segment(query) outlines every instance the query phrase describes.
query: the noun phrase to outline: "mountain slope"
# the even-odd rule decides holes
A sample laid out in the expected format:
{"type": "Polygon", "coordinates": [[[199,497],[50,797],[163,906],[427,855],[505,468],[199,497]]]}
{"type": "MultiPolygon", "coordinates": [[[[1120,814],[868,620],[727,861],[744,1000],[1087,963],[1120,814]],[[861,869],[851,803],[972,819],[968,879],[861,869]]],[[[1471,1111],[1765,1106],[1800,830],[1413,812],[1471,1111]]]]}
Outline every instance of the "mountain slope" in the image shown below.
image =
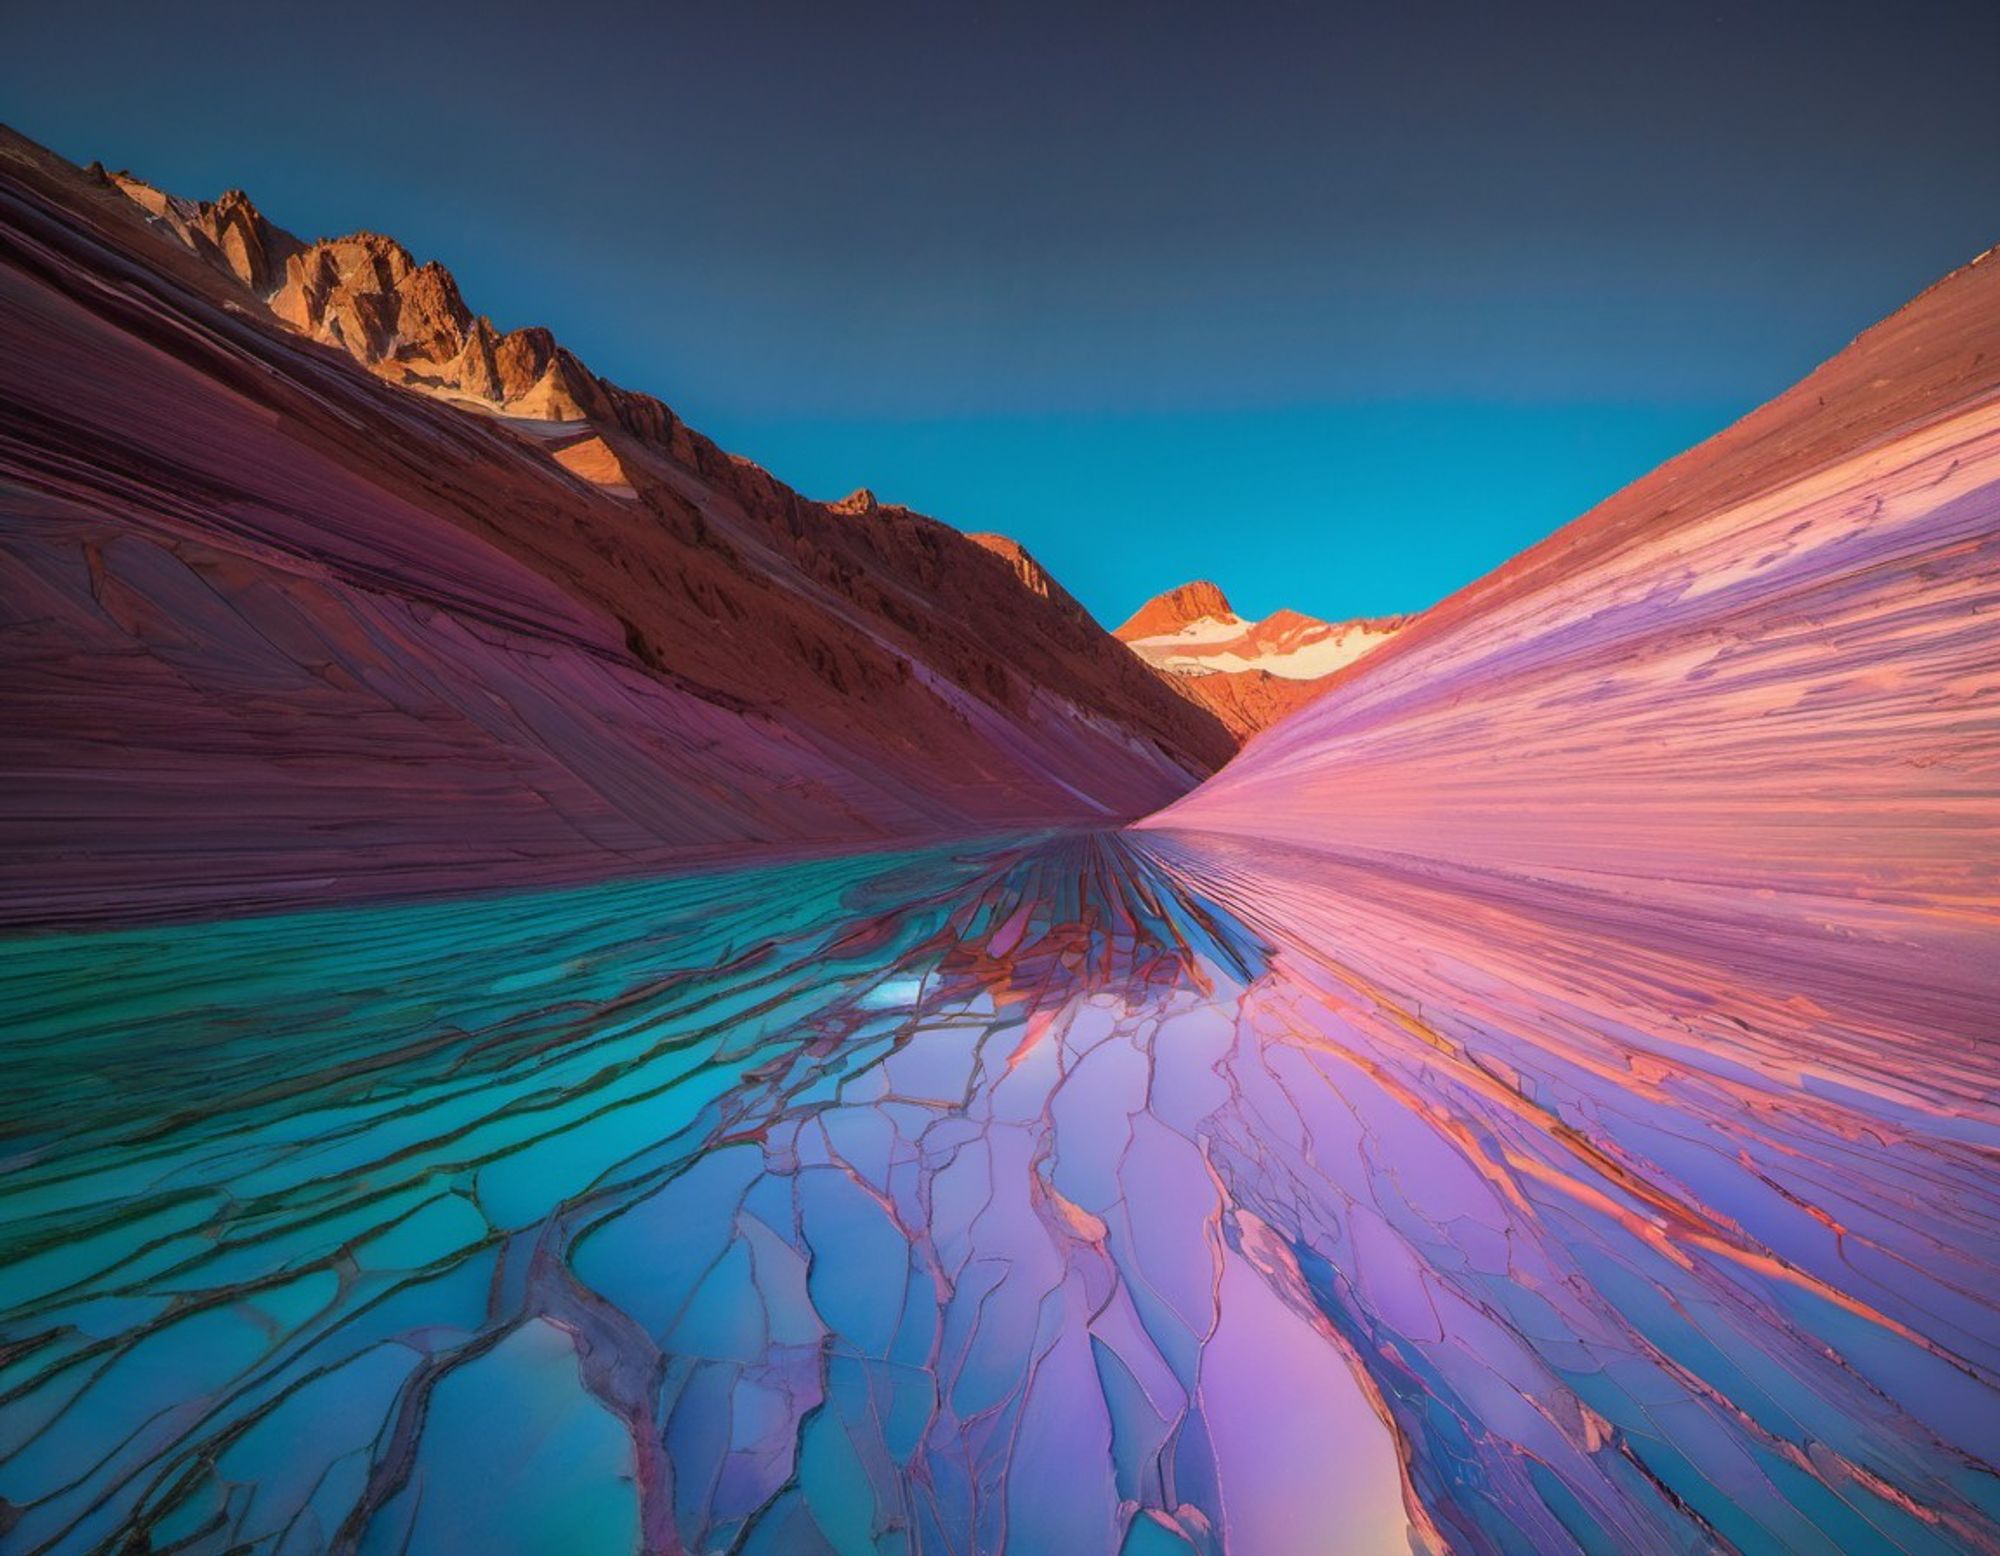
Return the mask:
{"type": "Polygon", "coordinates": [[[1026,586],[1010,560],[934,521],[895,507],[850,514],[811,502],[691,432],[660,402],[604,384],[537,330],[500,335],[467,313],[447,275],[372,237],[310,246],[273,227],[240,195],[199,206],[68,164],[12,135],[0,142],[0,472],[10,519],[4,544],[6,764],[17,776],[0,849],[0,919],[31,922],[201,912],[515,881],[576,879],[756,846],[852,843],[1137,814],[1165,802],[1229,756],[1230,737],[1056,596],[1026,586]]]}
{"type": "Polygon", "coordinates": [[[1726,890],[1929,905],[1931,912],[1990,917],[2000,897],[2000,265],[1990,253],[1940,282],[1788,392],[1414,621],[1383,647],[1338,674],[1314,705],[1258,742],[1223,774],[1145,825],[1243,833],[1339,852],[1596,881],[1691,905],[1726,890]]]}
{"type": "Polygon", "coordinates": [[[1288,996],[1237,1028],[1326,1059],[1339,1104],[1310,1124],[1290,1100],[1250,1137],[1255,1181],[1305,1182],[1269,1171],[1261,1141],[1288,1136],[1354,1175],[1342,1250],[1314,1240],[1320,1216],[1277,1215],[1337,1324],[1375,1305],[1386,1321],[1361,1333],[1443,1546],[1471,1550],[1991,1550],[2000,1311],[1994,1303],[2000,946],[2000,262],[1990,252],[1870,331],[1797,387],[1425,614],[1133,837],[1278,950],[1276,978],[1318,978],[1327,1006],[1288,996]],[[1506,1444],[1490,1478],[1466,1473],[1465,1443],[1506,1444]],[[1562,1337],[1503,1384],[1477,1372],[1562,1337]],[[1399,1124],[1350,1123],[1366,1096],[1403,1113],[1399,1124]],[[1466,1338],[1490,1314],[1512,1314],[1498,1345],[1466,1338]],[[1393,1258],[1352,1229],[1402,1225],[1393,1258]],[[1606,1317],[1652,1331],[1636,1343],[1607,1340],[1606,1317]],[[1462,1272],[1485,1269],[1492,1283],[1449,1297],[1462,1272]],[[1552,1261],[1523,1272],[1537,1237],[1552,1261]],[[1783,1402],[1754,1379],[1784,1374],[1783,1402]],[[1548,1293],[1580,1318],[1565,1329],[1548,1293]]]}

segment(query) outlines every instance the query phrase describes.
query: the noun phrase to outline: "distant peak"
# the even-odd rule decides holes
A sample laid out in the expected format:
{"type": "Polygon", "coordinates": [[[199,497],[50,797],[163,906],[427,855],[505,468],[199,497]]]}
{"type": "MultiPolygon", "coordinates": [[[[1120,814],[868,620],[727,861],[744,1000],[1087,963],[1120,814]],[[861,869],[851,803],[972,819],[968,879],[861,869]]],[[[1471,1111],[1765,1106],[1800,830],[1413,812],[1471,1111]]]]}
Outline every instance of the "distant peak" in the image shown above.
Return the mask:
{"type": "Polygon", "coordinates": [[[1205,580],[1195,580],[1153,597],[1113,634],[1123,641],[1172,633],[1193,622],[1207,618],[1233,619],[1235,614],[1227,598],[1215,583],[1205,580]]]}
{"type": "Polygon", "coordinates": [[[1235,615],[1233,607],[1218,585],[1208,580],[1194,580],[1157,597],[1153,603],[1162,604],[1182,615],[1184,620],[1193,620],[1211,616],[1219,617],[1235,615]]]}

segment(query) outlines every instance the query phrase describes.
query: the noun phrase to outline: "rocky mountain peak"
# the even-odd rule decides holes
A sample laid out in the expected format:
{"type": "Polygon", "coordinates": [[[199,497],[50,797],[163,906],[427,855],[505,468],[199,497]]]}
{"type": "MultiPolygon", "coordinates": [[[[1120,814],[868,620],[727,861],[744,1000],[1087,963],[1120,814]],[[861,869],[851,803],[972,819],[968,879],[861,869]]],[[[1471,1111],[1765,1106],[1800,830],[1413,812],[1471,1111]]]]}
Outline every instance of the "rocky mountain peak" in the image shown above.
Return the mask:
{"type": "Polygon", "coordinates": [[[862,487],[855,490],[845,497],[826,505],[831,511],[847,515],[860,516],[875,512],[882,506],[874,492],[870,488],[862,487]]]}
{"type": "Polygon", "coordinates": [[[95,163],[93,177],[118,189],[161,225],[219,269],[225,270],[260,297],[267,297],[280,283],[291,259],[305,248],[298,238],[269,222],[241,189],[230,189],[213,202],[190,200],[166,193],[127,171],[105,172],[95,163]]]}
{"type": "Polygon", "coordinates": [[[1193,622],[1207,618],[1231,620],[1235,614],[1227,598],[1215,583],[1205,580],[1195,580],[1152,598],[1113,634],[1125,640],[1170,634],[1193,622]]]}

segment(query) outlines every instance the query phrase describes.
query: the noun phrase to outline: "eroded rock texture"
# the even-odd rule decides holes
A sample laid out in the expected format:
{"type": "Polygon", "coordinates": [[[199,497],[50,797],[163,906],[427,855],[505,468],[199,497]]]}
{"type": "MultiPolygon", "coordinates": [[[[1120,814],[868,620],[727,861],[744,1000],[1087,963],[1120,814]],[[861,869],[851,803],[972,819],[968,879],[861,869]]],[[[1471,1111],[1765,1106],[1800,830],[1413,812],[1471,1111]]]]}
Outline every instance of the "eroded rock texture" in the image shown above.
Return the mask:
{"type": "Polygon", "coordinates": [[[6,1121],[0,1476],[9,1550],[468,1550],[1200,1552],[1962,1551],[2000,1548],[1993,1424],[2000,1409],[1993,1053],[1960,1040],[1986,1009],[1979,966],[1874,936],[1829,959],[1818,926],[1774,916],[1691,931],[1625,896],[1318,860],[1237,839],[1161,833],[1064,837],[999,852],[854,860],[659,884],[16,942],[0,948],[0,1010],[15,1035],[6,1121]]]}
{"type": "Polygon", "coordinates": [[[1989,930],[2000,883],[2000,259],[1990,254],[1941,282],[1779,399],[1667,465],[1421,617],[1336,678],[1311,706],[1255,740],[1221,777],[1144,824],[1232,831],[1316,849],[1443,861],[1644,891],[1665,903],[1736,891],[1819,898],[1834,917],[1883,914],[1989,930]]]}
{"type": "Polygon", "coordinates": [[[494,343],[495,400],[441,371],[483,338],[444,272],[371,235],[305,246],[272,228],[239,196],[200,206],[79,170],[0,130],[0,755],[10,786],[0,817],[0,922],[40,924],[228,911],[486,885],[591,879],[773,845],[862,846],[1059,821],[1127,819],[1161,806],[1231,754],[1229,733],[1129,654],[1029,563],[893,504],[842,512],[808,500],[690,431],[660,402],[604,384],[533,328],[494,343]]]}

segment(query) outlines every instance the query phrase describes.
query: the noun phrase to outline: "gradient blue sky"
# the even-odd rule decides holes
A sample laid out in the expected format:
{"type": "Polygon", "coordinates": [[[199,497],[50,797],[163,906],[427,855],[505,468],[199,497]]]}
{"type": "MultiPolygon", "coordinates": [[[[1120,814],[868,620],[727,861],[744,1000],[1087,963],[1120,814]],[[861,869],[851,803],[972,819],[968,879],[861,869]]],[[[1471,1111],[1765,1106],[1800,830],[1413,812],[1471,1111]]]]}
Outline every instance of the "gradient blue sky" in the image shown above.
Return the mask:
{"type": "Polygon", "coordinates": [[[959,525],[1017,535],[1110,625],[1159,588],[1209,575],[1252,614],[1286,604],[1332,616],[1426,606],[1793,380],[1930,281],[2000,238],[2000,5],[1981,3],[1206,5],[719,4],[191,4],[7,6],[0,117],[78,162],[98,158],[190,195],[244,186],[275,219],[307,236],[370,226],[452,266],[470,302],[505,327],[544,322],[602,374],[661,395],[698,426],[816,496],[865,485],[959,525]]]}

